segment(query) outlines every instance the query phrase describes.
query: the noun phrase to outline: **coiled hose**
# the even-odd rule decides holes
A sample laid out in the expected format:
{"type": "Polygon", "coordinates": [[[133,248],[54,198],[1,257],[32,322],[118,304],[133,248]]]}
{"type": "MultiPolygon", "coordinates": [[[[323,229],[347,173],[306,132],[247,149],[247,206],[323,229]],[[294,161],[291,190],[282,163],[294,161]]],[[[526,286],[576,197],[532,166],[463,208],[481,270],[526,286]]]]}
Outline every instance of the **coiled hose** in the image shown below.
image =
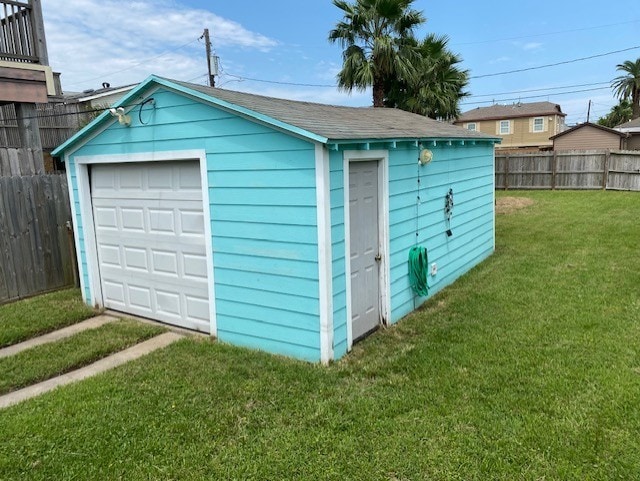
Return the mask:
{"type": "Polygon", "coordinates": [[[408,262],[409,266],[409,270],[410,284],[414,292],[418,295],[424,297],[428,295],[427,274],[428,276],[428,257],[427,250],[425,247],[415,246],[410,249],[408,262]]]}

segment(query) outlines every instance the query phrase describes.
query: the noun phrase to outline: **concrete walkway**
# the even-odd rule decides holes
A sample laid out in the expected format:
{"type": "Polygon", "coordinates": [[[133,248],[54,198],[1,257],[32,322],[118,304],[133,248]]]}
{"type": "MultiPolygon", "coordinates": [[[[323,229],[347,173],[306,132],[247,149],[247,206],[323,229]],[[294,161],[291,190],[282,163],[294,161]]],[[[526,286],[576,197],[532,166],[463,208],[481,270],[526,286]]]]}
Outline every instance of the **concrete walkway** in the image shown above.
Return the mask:
{"type": "Polygon", "coordinates": [[[90,329],[94,329],[111,322],[117,320],[117,318],[109,315],[100,315],[72,325],[29,340],[0,349],[0,358],[11,356],[28,349],[44,344],[60,340],[74,335],[82,331],[90,329]]]}
{"type": "Polygon", "coordinates": [[[77,381],[82,380],[116,367],[148,354],[158,349],[163,348],[184,337],[183,335],[173,332],[168,332],[150,339],[125,350],[118,352],[89,365],[79,369],[48,380],[5,395],[0,397],[0,409],[16,404],[22,401],[52,390],[58,387],[77,381]]]}

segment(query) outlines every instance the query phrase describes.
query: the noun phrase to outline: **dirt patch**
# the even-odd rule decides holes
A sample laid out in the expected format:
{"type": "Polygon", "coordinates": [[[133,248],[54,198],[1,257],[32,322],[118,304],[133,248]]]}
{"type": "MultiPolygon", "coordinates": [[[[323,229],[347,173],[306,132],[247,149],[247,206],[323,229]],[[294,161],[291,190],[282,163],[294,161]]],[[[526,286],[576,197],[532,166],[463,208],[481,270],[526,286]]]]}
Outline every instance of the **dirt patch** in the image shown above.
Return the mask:
{"type": "Polygon", "coordinates": [[[496,199],[496,214],[509,214],[526,207],[533,205],[535,203],[532,199],[524,197],[501,197],[496,199]]]}

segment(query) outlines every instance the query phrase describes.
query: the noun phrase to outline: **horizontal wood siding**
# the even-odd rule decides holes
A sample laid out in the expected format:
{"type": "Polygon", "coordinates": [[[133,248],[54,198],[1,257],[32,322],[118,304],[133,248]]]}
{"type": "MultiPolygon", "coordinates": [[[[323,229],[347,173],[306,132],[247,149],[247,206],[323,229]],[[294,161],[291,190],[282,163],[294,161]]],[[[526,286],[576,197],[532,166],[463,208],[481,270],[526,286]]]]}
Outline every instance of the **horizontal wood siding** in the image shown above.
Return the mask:
{"type": "MultiPolygon", "coordinates": [[[[132,126],[127,128],[115,123],[83,146],[75,155],[97,155],[202,149],[206,151],[209,189],[218,336],[223,341],[315,361],[320,360],[318,259],[314,145],[235,115],[166,90],[153,92],[155,109],[142,112],[143,126],[137,114],[131,115],[132,126]]],[[[83,250],[83,267],[86,273],[86,257],[83,250]]]]}
{"type": "Polygon", "coordinates": [[[555,151],[568,150],[593,149],[621,149],[621,137],[617,133],[605,131],[588,125],[586,125],[553,139],[553,147],[555,151]]]}
{"type": "Polygon", "coordinates": [[[417,244],[428,248],[429,264],[437,263],[437,275],[427,277],[431,296],[452,282],[491,254],[494,248],[494,203],[493,146],[488,145],[457,145],[432,147],[433,161],[426,166],[419,168],[417,163],[418,153],[417,148],[407,147],[390,150],[389,182],[390,258],[391,290],[391,321],[395,322],[421,304],[426,299],[416,297],[410,287],[407,262],[410,248],[416,244],[416,230],[418,231],[417,244]],[[448,227],[444,215],[445,197],[450,187],[454,194],[454,205],[451,226],[454,236],[448,237],[445,232],[448,227]],[[418,174],[421,182],[418,189],[418,174]]]}
{"type": "Polygon", "coordinates": [[[544,116],[538,116],[514,118],[503,118],[510,121],[510,134],[501,134],[499,129],[500,121],[495,119],[463,122],[456,122],[457,125],[465,126],[469,123],[475,123],[477,131],[493,136],[498,136],[502,138],[502,142],[496,146],[498,150],[507,148],[546,147],[550,147],[554,144],[549,138],[559,132],[562,119],[559,115],[546,115],[544,116]],[[540,117],[544,118],[544,132],[533,132],[533,119],[540,117]]]}

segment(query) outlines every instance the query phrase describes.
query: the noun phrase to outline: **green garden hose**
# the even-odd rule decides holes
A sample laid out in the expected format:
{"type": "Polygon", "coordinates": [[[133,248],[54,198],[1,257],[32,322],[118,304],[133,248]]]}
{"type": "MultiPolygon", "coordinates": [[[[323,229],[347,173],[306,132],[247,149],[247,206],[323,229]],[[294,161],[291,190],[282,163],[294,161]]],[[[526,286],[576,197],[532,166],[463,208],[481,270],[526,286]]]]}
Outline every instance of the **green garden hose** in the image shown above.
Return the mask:
{"type": "Polygon", "coordinates": [[[424,297],[428,295],[427,274],[428,276],[428,259],[427,250],[425,247],[415,246],[410,249],[409,256],[409,270],[410,284],[414,292],[418,295],[424,297]]]}

